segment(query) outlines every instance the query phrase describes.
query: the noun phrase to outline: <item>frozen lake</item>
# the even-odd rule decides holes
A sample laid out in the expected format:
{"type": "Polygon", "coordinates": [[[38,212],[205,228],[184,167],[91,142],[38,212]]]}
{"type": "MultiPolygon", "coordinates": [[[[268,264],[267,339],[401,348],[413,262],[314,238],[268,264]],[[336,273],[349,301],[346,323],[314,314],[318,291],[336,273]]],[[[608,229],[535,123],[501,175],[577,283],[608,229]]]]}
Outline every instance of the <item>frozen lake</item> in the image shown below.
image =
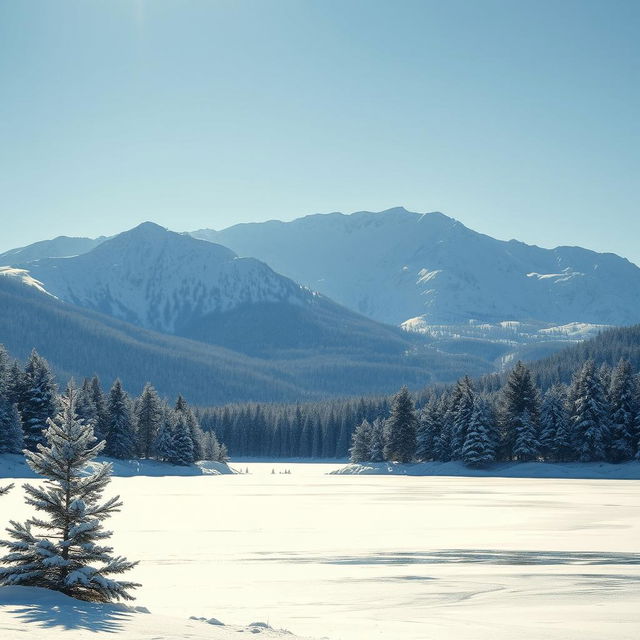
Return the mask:
{"type": "MultiPolygon", "coordinates": [[[[301,634],[338,640],[383,639],[518,640],[546,638],[568,640],[637,639],[640,635],[640,481],[406,477],[400,476],[330,476],[324,474],[339,465],[240,463],[237,468],[249,467],[249,475],[175,478],[115,478],[111,487],[125,499],[124,511],[113,519],[115,550],[141,563],[132,577],[143,583],[136,600],[158,614],[214,617],[230,623],[248,623],[260,619],[301,634]]],[[[0,500],[0,516],[22,517],[27,514],[18,490],[0,500]]]]}

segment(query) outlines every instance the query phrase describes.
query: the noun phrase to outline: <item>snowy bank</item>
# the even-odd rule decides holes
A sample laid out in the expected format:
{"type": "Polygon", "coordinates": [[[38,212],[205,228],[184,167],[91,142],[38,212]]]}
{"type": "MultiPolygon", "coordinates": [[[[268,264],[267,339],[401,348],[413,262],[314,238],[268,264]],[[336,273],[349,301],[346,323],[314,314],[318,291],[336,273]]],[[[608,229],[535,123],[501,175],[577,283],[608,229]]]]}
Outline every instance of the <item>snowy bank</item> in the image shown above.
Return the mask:
{"type": "Polygon", "coordinates": [[[472,469],[459,462],[428,462],[408,464],[389,462],[367,463],[353,463],[330,473],[336,475],[389,475],[434,476],[481,477],[525,478],[608,479],[640,479],[640,461],[612,464],[603,462],[583,463],[543,463],[539,462],[521,463],[499,463],[483,469],[472,469]]]}
{"type": "Polygon", "coordinates": [[[257,622],[245,627],[226,625],[214,619],[195,618],[183,619],[157,615],[149,612],[146,608],[119,604],[90,603],[74,599],[58,592],[32,587],[0,587],[0,637],[9,639],[27,636],[31,640],[76,640],[95,639],[97,633],[115,633],[120,640],[175,640],[181,638],[196,640],[229,640],[237,638],[239,633],[257,634],[266,639],[285,638],[295,640],[296,636],[285,630],[275,630],[265,623],[257,622]]]}
{"type": "MultiPolygon", "coordinates": [[[[94,467],[95,463],[110,462],[113,466],[113,476],[120,477],[149,476],[155,477],[170,476],[191,476],[232,474],[236,472],[225,463],[209,461],[200,461],[188,466],[179,466],[148,459],[140,460],[122,460],[104,457],[100,457],[88,465],[89,470],[94,467]]],[[[24,456],[12,454],[0,454],[0,478],[33,478],[38,477],[26,463],[24,456]]]]}

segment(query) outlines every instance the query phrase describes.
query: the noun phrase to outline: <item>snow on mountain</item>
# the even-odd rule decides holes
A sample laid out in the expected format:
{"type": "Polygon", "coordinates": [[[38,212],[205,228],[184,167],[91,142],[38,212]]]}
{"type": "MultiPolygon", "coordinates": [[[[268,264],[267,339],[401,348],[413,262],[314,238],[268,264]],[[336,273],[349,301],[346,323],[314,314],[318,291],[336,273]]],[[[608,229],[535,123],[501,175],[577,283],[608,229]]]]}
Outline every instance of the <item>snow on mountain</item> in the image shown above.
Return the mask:
{"type": "Polygon", "coordinates": [[[227,248],[171,232],[153,223],[147,222],[102,243],[88,253],[68,258],[45,258],[27,264],[30,275],[46,283],[47,290],[63,300],[108,314],[146,328],[177,334],[196,317],[228,311],[247,303],[286,302],[290,304],[303,304],[313,298],[313,293],[276,273],[263,263],[253,258],[239,258],[227,248]]]}
{"type": "Polygon", "coordinates": [[[55,257],[68,257],[82,254],[89,251],[105,241],[107,237],[103,236],[95,238],[59,236],[53,239],[41,241],[26,246],[13,249],[0,254],[0,265],[5,264],[14,264],[17,262],[24,263],[44,258],[55,257]]]}
{"type": "Polygon", "coordinates": [[[42,293],[49,295],[52,295],[44,289],[43,283],[33,278],[27,270],[14,268],[4,266],[6,267],[0,267],[0,276],[12,279],[26,286],[32,287],[42,293]]]}
{"type": "Polygon", "coordinates": [[[364,211],[346,215],[339,213],[309,215],[290,222],[274,221],[236,225],[222,231],[200,230],[193,236],[227,245],[239,254],[259,258],[276,270],[348,307],[379,321],[397,324],[420,317],[425,325],[460,324],[471,320],[483,323],[498,323],[504,321],[542,322],[552,326],[576,322],[605,325],[625,325],[640,321],[640,269],[625,259],[613,254],[601,254],[577,247],[560,247],[549,250],[515,241],[501,241],[471,230],[459,222],[440,213],[415,214],[400,207],[377,213],[364,211]]]}

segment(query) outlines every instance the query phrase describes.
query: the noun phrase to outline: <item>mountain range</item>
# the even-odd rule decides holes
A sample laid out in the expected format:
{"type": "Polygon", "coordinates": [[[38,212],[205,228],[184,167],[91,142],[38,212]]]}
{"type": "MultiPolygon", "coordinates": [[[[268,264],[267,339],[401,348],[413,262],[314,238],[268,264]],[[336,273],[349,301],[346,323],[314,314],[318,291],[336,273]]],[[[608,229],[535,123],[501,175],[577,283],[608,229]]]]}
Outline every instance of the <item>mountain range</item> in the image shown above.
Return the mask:
{"type": "Polygon", "coordinates": [[[602,328],[640,322],[640,269],[623,258],[574,247],[544,249],[515,241],[503,242],[473,231],[441,213],[415,214],[400,208],[377,213],[312,215],[289,222],[276,221],[236,225],[224,230],[175,233],[149,222],[109,238],[55,238],[1,254],[0,289],[4,312],[0,315],[0,340],[19,358],[36,345],[61,374],[120,376],[136,390],[149,378],[166,394],[191,390],[193,401],[201,403],[254,400],[281,400],[390,391],[404,383],[414,386],[497,370],[515,358],[537,359],[598,333],[602,328]],[[65,346],[76,355],[75,362],[65,354],[65,346]]]}

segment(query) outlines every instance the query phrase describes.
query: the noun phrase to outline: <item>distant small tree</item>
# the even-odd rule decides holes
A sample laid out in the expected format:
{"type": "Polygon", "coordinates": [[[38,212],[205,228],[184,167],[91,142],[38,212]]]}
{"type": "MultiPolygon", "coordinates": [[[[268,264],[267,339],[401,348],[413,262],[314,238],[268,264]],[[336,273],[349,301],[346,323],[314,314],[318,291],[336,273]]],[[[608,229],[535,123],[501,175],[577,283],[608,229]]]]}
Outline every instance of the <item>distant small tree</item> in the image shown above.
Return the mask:
{"type": "Polygon", "coordinates": [[[107,407],[108,420],[107,427],[105,454],[118,459],[129,459],[135,457],[135,442],[134,419],[130,400],[119,379],[117,379],[110,390],[107,407]]]}
{"type": "Polygon", "coordinates": [[[384,461],[385,435],[384,434],[384,420],[378,416],[371,425],[370,449],[369,454],[369,460],[372,462],[379,462],[384,461]]]}
{"type": "Polygon", "coordinates": [[[416,433],[417,419],[414,404],[407,387],[403,387],[393,398],[390,416],[385,425],[386,436],[385,459],[405,463],[412,461],[415,456],[416,448],[416,433]]]}
{"type": "Polygon", "coordinates": [[[111,532],[103,529],[102,522],[122,506],[118,496],[101,503],[102,493],[110,481],[111,465],[104,463],[91,473],[86,474],[86,465],[104,448],[104,442],[96,443],[92,427],[78,420],[75,411],[74,389],[70,389],[67,395],[62,397],[62,412],[53,420],[49,420],[45,434],[46,444],[38,444],[38,452],[27,452],[27,463],[36,473],[45,478],[43,486],[23,485],[27,504],[46,514],[47,518],[32,517],[23,524],[13,521],[7,530],[11,539],[0,541],[0,545],[8,548],[9,552],[1,561],[7,566],[0,569],[0,584],[42,587],[58,591],[79,599],[100,602],[132,598],[128,591],[137,587],[137,583],[117,580],[111,577],[126,572],[136,564],[118,556],[113,556],[111,547],[103,545],[103,541],[111,536],[111,532]],[[41,530],[43,534],[35,533],[34,529],[41,530]]]}
{"type": "Polygon", "coordinates": [[[636,387],[631,366],[627,360],[621,360],[613,372],[609,392],[611,415],[608,454],[608,458],[613,462],[620,462],[632,459],[635,452],[635,424],[638,414],[638,404],[636,398],[636,387]]]}
{"type": "Polygon", "coordinates": [[[44,442],[44,432],[47,424],[47,420],[55,415],[57,410],[57,390],[52,372],[48,362],[33,350],[25,367],[24,375],[21,376],[18,404],[24,430],[24,439],[25,445],[29,450],[36,451],[37,445],[44,442]]]}
{"type": "Polygon", "coordinates": [[[471,467],[484,467],[494,462],[496,458],[493,416],[489,406],[485,399],[477,395],[474,400],[473,407],[462,452],[462,459],[465,464],[471,467]]]}
{"type": "Polygon", "coordinates": [[[172,432],[171,454],[168,461],[176,465],[188,466],[194,462],[194,449],[189,427],[186,416],[183,413],[177,412],[175,425],[172,432]]]}
{"type": "Polygon", "coordinates": [[[155,389],[147,382],[135,408],[137,450],[139,455],[144,458],[148,458],[152,457],[153,451],[153,444],[155,440],[163,418],[163,405],[155,389]]]}
{"type": "Polygon", "coordinates": [[[372,426],[365,418],[356,428],[352,436],[352,443],[349,451],[351,463],[356,463],[370,461],[371,447],[372,426]]]}

